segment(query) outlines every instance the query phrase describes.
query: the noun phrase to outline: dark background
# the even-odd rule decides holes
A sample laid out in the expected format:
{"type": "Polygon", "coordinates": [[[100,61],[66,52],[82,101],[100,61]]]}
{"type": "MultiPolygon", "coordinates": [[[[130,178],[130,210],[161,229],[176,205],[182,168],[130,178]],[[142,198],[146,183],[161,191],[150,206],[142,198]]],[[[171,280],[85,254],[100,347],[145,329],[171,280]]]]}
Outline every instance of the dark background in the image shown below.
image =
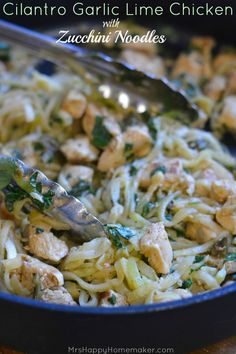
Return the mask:
{"type": "MultiPolygon", "coordinates": [[[[196,5],[203,5],[207,2],[211,5],[232,6],[234,10],[234,16],[178,16],[168,15],[148,17],[129,17],[129,19],[136,20],[144,25],[158,27],[158,25],[164,22],[168,24],[183,28],[187,31],[200,33],[212,34],[222,40],[227,41],[230,33],[230,41],[235,40],[234,28],[236,30],[236,0],[178,0],[178,2],[183,2],[187,5],[195,4],[196,5]]],[[[42,5],[46,2],[52,6],[65,6],[69,9],[71,9],[66,16],[37,16],[5,16],[0,12],[0,17],[10,21],[24,25],[30,28],[50,27],[54,25],[71,24],[79,23],[83,21],[101,21],[105,19],[104,17],[94,18],[91,16],[77,16],[73,14],[72,9],[74,3],[78,2],[78,0],[11,0],[11,2],[19,4],[21,2],[25,5],[33,6],[42,5]]],[[[153,6],[154,7],[160,5],[166,7],[177,0],[127,0],[132,4],[136,3],[139,5],[153,6]]],[[[124,17],[125,0],[105,0],[105,2],[110,4],[111,6],[118,5],[123,13],[122,18],[124,17]]],[[[101,6],[104,1],[100,0],[93,1],[91,0],[81,0],[86,6],[91,5],[101,6]]],[[[1,3],[9,1],[7,0],[0,0],[1,3]]]]}

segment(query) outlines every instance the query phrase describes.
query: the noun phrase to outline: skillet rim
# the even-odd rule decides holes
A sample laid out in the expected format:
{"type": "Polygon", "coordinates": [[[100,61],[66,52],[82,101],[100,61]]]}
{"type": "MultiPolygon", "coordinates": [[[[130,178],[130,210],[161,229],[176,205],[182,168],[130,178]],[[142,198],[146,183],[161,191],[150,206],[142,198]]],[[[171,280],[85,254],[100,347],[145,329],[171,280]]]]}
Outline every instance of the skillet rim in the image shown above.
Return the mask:
{"type": "Polygon", "coordinates": [[[0,301],[29,308],[40,309],[56,313],[62,313],[86,315],[90,315],[94,316],[99,315],[131,315],[157,313],[161,311],[173,310],[188,307],[199,304],[203,304],[215,300],[223,298],[234,293],[236,294],[236,283],[231,284],[224,287],[192,296],[192,297],[179,300],[170,301],[166,301],[162,303],[126,306],[109,308],[103,307],[86,307],[65,305],[59,304],[47,303],[37,300],[7,293],[0,291],[0,301]]]}
{"type": "MultiPolygon", "coordinates": [[[[192,306],[199,304],[204,304],[210,301],[217,300],[224,298],[228,295],[236,294],[236,280],[234,283],[221,288],[194,295],[191,297],[183,299],[171,301],[166,301],[162,303],[126,306],[109,308],[103,307],[88,307],[74,306],[58,304],[48,303],[30,298],[26,298],[16,295],[4,292],[0,290],[0,302],[3,302],[24,307],[31,309],[41,309],[48,312],[73,314],[88,315],[92,316],[101,315],[111,316],[118,315],[136,315],[141,314],[141,315],[157,313],[163,311],[171,311],[192,306]]],[[[46,30],[50,30],[55,29],[55,26],[49,26],[46,30]]],[[[45,31],[45,26],[39,28],[45,31]]]]}

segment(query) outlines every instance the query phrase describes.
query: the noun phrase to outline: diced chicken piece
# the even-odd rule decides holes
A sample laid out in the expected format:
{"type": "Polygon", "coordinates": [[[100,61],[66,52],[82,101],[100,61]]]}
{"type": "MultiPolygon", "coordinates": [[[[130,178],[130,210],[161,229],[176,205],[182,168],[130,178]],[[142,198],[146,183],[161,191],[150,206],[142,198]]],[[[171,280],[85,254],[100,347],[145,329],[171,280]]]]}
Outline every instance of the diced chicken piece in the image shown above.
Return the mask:
{"type": "MultiPolygon", "coordinates": [[[[37,259],[27,255],[23,254],[18,254],[14,260],[15,268],[11,268],[10,274],[16,274],[19,278],[23,286],[32,293],[36,285],[36,281],[39,281],[41,289],[44,289],[54,287],[63,286],[64,280],[62,273],[56,268],[40,261],[37,259]]],[[[10,260],[6,260],[2,262],[3,267],[8,268],[8,262],[11,261],[12,263],[12,259],[10,260]]]]}
{"type": "Polygon", "coordinates": [[[223,206],[216,214],[216,218],[217,222],[221,225],[232,234],[235,235],[236,233],[236,196],[229,196],[226,202],[223,206]]]}
{"type": "Polygon", "coordinates": [[[76,305],[76,303],[73,299],[69,292],[63,287],[54,287],[56,288],[46,289],[45,289],[39,293],[38,298],[43,301],[48,303],[52,303],[68,305],[76,305]]]}
{"type": "Polygon", "coordinates": [[[155,171],[160,172],[164,174],[169,173],[173,174],[176,176],[182,173],[183,171],[183,165],[180,159],[174,159],[172,160],[160,160],[154,161],[151,163],[147,165],[145,169],[144,168],[141,177],[140,175],[140,179],[139,183],[142,188],[148,188],[151,183],[152,175],[153,175],[155,171]]]}
{"type": "Polygon", "coordinates": [[[163,223],[154,223],[147,227],[144,235],[140,240],[140,253],[147,257],[150,264],[156,271],[158,273],[166,274],[169,273],[173,257],[173,253],[168,237],[167,233],[165,230],[163,223]]]}
{"type": "Polygon", "coordinates": [[[220,203],[225,203],[228,197],[233,195],[236,196],[236,183],[235,181],[225,180],[217,180],[219,181],[214,181],[211,186],[211,198],[212,198],[220,203]]]}
{"type": "Polygon", "coordinates": [[[191,76],[191,77],[195,79],[199,79],[202,77],[203,73],[204,63],[203,56],[199,53],[196,51],[191,52],[193,53],[187,54],[181,54],[177,60],[173,70],[172,76],[175,78],[183,74],[187,74],[191,76]]]}
{"type": "Polygon", "coordinates": [[[203,68],[202,75],[206,77],[207,77],[211,76],[212,72],[212,65],[211,58],[212,50],[216,44],[214,39],[211,37],[193,37],[193,38],[191,42],[193,47],[194,46],[199,51],[200,51],[203,56],[203,68]]]}
{"type": "Polygon", "coordinates": [[[220,202],[220,198],[219,193],[220,193],[219,188],[222,188],[221,192],[225,189],[225,193],[227,193],[226,190],[229,189],[229,186],[234,184],[233,175],[227,170],[222,166],[217,171],[212,168],[208,168],[202,171],[201,171],[195,175],[196,180],[195,187],[196,185],[195,192],[196,196],[207,197],[212,198],[220,202]]]}
{"type": "Polygon", "coordinates": [[[64,100],[62,104],[62,109],[68,113],[75,119],[80,119],[84,114],[86,109],[87,103],[85,96],[76,89],[71,89],[73,90],[70,90],[64,99],[64,100]]]}
{"type": "Polygon", "coordinates": [[[183,172],[179,175],[176,175],[172,173],[167,173],[165,176],[162,188],[163,190],[168,191],[170,190],[175,191],[181,190],[183,192],[189,194],[187,195],[191,195],[194,193],[195,187],[195,180],[190,174],[183,172]]]}
{"type": "Polygon", "coordinates": [[[95,105],[93,104],[89,104],[87,108],[86,112],[83,118],[83,128],[85,132],[88,136],[90,138],[92,138],[92,134],[95,127],[96,121],[96,116],[100,116],[103,117],[103,124],[109,133],[113,136],[119,135],[121,133],[121,129],[118,122],[117,121],[114,117],[110,116],[109,112],[105,109],[103,108],[99,108],[95,105]]]}
{"type": "Polygon", "coordinates": [[[210,256],[207,257],[207,259],[206,263],[208,266],[215,267],[219,269],[221,269],[222,268],[224,263],[224,259],[220,258],[217,258],[217,254],[216,257],[210,256]]]}
{"type": "Polygon", "coordinates": [[[140,178],[140,186],[144,188],[148,188],[152,181],[155,176],[155,174],[159,172],[163,174],[163,178],[160,181],[160,186],[163,190],[167,190],[171,189],[173,190],[180,189],[190,195],[194,193],[195,183],[193,177],[184,171],[182,161],[179,159],[169,159],[171,160],[159,161],[155,161],[148,165],[144,168],[140,178]]]}
{"type": "Polygon", "coordinates": [[[225,77],[223,76],[214,76],[211,81],[208,83],[207,84],[204,90],[206,95],[216,101],[218,101],[222,96],[226,89],[227,83],[227,81],[225,77]]]}
{"type": "Polygon", "coordinates": [[[216,238],[222,231],[221,227],[216,223],[213,221],[209,215],[205,215],[203,216],[204,220],[201,221],[199,218],[195,220],[194,217],[190,217],[191,221],[187,222],[186,227],[186,236],[191,239],[201,244],[209,241],[212,239],[216,238]]]}
{"type": "Polygon", "coordinates": [[[215,59],[213,64],[214,70],[214,71],[219,73],[222,74],[227,74],[231,72],[231,71],[235,69],[236,55],[236,54],[232,52],[233,53],[220,53],[215,59]]]}
{"type": "Polygon", "coordinates": [[[153,175],[155,171],[160,172],[164,174],[169,173],[176,175],[174,176],[180,175],[183,171],[183,166],[181,160],[177,159],[172,159],[174,160],[163,160],[165,161],[160,160],[154,161],[146,166],[144,168],[140,178],[140,186],[144,188],[146,188],[150,185],[152,176],[153,175]]]}
{"type": "Polygon", "coordinates": [[[67,140],[66,143],[61,146],[61,150],[66,157],[68,161],[73,162],[71,163],[86,162],[91,162],[96,160],[98,156],[98,151],[90,142],[87,136],[78,135],[76,138],[67,140]]]}
{"type": "Polygon", "coordinates": [[[40,281],[42,288],[49,288],[57,286],[60,286],[64,284],[64,281],[62,273],[56,268],[40,261],[32,257],[24,255],[22,255],[23,264],[22,267],[22,279],[26,281],[28,281],[31,277],[31,281],[33,281],[33,276],[37,274],[40,278],[40,281]]]}
{"type": "Polygon", "coordinates": [[[128,64],[132,65],[139,70],[153,74],[159,77],[164,76],[165,74],[165,70],[163,60],[159,57],[151,57],[144,53],[139,53],[132,51],[134,50],[127,49],[123,51],[122,52],[122,59],[128,63],[128,64]]]}
{"type": "Polygon", "coordinates": [[[94,171],[92,168],[86,166],[78,165],[65,165],[59,175],[58,180],[59,184],[61,185],[68,191],[82,180],[87,181],[90,183],[92,182],[94,171]]]}
{"type": "Polygon", "coordinates": [[[123,135],[118,135],[120,136],[115,137],[103,152],[100,157],[98,163],[97,167],[99,171],[105,172],[118,167],[126,163],[124,152],[124,144],[123,135]]]}
{"type": "Polygon", "coordinates": [[[83,128],[85,132],[90,138],[92,137],[92,133],[95,126],[96,120],[96,116],[101,116],[102,114],[101,109],[100,109],[95,105],[90,103],[88,106],[82,122],[83,128]]]}
{"type": "Polygon", "coordinates": [[[227,95],[235,95],[236,93],[236,70],[234,70],[230,75],[228,79],[227,90],[227,95]]]}
{"type": "Polygon", "coordinates": [[[215,40],[211,37],[200,37],[196,36],[198,37],[193,37],[191,41],[192,46],[196,47],[199,50],[204,54],[207,55],[211,54],[212,49],[214,48],[216,44],[215,40]]]}
{"type": "Polygon", "coordinates": [[[107,130],[112,136],[116,136],[120,134],[121,133],[121,129],[119,124],[115,118],[113,117],[105,117],[104,120],[103,124],[104,126],[107,130]]]}
{"type": "Polygon", "coordinates": [[[58,262],[67,255],[68,251],[68,247],[65,242],[54,236],[52,232],[45,231],[42,229],[32,225],[28,225],[27,230],[28,235],[29,239],[29,243],[28,244],[29,250],[33,255],[41,258],[47,260],[54,262],[58,262]]]}
{"type": "Polygon", "coordinates": [[[230,96],[226,97],[223,101],[223,108],[220,114],[215,119],[215,124],[226,127],[228,129],[233,130],[231,131],[236,131],[236,95],[234,96],[230,96]]]}
{"type": "Polygon", "coordinates": [[[228,261],[225,263],[225,267],[227,274],[232,274],[236,273],[236,262],[234,261],[228,261]]]}
{"type": "Polygon", "coordinates": [[[115,292],[116,291],[110,290],[109,291],[102,293],[100,299],[100,306],[105,307],[114,307],[127,306],[128,304],[124,296],[115,292]]]}
{"type": "Polygon", "coordinates": [[[207,170],[202,171],[198,174],[196,176],[195,190],[195,194],[198,196],[205,197],[210,197],[212,181],[213,182],[218,179],[214,171],[215,170],[209,169],[205,169],[207,170]]]}
{"type": "Polygon", "coordinates": [[[228,249],[231,243],[230,236],[231,235],[226,235],[226,236],[216,242],[212,247],[210,251],[210,254],[214,257],[219,257],[224,259],[222,260],[224,260],[228,252],[228,249]]]}
{"type": "Polygon", "coordinates": [[[147,126],[131,126],[122,134],[115,137],[104,151],[100,157],[98,164],[98,169],[101,171],[106,172],[111,169],[116,168],[124,164],[127,160],[125,149],[128,144],[130,147],[129,153],[131,153],[136,157],[142,157],[146,155],[150,151],[152,144],[152,140],[148,132],[147,126]]]}
{"type": "Polygon", "coordinates": [[[132,149],[136,157],[143,157],[148,154],[152,146],[152,140],[148,131],[148,128],[145,126],[130,126],[132,127],[128,127],[124,134],[124,140],[125,144],[129,144],[134,145],[132,149]]]}

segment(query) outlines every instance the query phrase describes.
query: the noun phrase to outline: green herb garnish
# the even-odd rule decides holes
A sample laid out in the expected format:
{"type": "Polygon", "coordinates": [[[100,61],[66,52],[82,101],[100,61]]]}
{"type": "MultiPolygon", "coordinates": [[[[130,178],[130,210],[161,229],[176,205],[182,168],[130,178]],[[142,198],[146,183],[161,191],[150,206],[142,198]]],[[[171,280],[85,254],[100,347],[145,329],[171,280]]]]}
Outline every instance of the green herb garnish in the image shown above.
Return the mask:
{"type": "Polygon", "coordinates": [[[80,181],[70,190],[70,194],[76,197],[79,197],[85,194],[91,193],[92,191],[91,184],[89,182],[82,179],[80,179],[80,181]]]}
{"type": "Polygon", "coordinates": [[[36,172],[32,174],[29,181],[30,181],[30,186],[38,192],[38,193],[42,193],[42,184],[41,182],[37,182],[37,177],[38,179],[39,172],[36,171],[36,172]]]}
{"type": "Polygon", "coordinates": [[[159,166],[153,170],[150,174],[150,177],[154,176],[157,172],[160,172],[164,174],[168,171],[167,170],[165,166],[159,166]]]}
{"type": "Polygon", "coordinates": [[[171,221],[173,220],[173,216],[171,214],[167,214],[165,217],[166,220],[171,221]]]}
{"type": "Polygon", "coordinates": [[[157,140],[158,130],[154,122],[153,118],[150,118],[147,124],[148,126],[149,131],[150,135],[155,142],[157,140]]]}
{"type": "Polygon", "coordinates": [[[135,166],[131,165],[130,170],[129,169],[130,176],[136,176],[138,172],[138,170],[135,166]]]}
{"type": "Polygon", "coordinates": [[[1,42],[0,43],[0,60],[4,62],[6,62],[10,60],[10,46],[8,44],[1,42]]]}
{"type": "Polygon", "coordinates": [[[191,149],[194,149],[200,151],[204,150],[208,147],[208,143],[205,140],[201,139],[197,139],[199,140],[191,141],[189,142],[188,145],[191,149]]]}
{"type": "Polygon", "coordinates": [[[227,255],[225,259],[227,261],[236,261],[236,253],[231,253],[227,254],[227,255]]]}
{"type": "Polygon", "coordinates": [[[133,144],[129,143],[126,143],[124,149],[124,154],[125,156],[127,161],[129,161],[134,157],[133,148],[133,144]]]}
{"type": "Polygon", "coordinates": [[[117,225],[113,225],[107,224],[108,225],[104,225],[106,231],[111,238],[114,244],[117,248],[122,248],[124,245],[121,239],[129,240],[131,238],[135,235],[133,231],[129,228],[118,224],[117,225]]]}
{"type": "Polygon", "coordinates": [[[8,211],[11,212],[13,211],[14,207],[14,203],[18,201],[22,200],[28,197],[28,194],[24,191],[18,187],[10,184],[6,189],[5,200],[5,205],[8,211]]]}
{"type": "Polygon", "coordinates": [[[39,234],[44,232],[44,229],[37,227],[36,228],[36,233],[39,234]]]}
{"type": "Polygon", "coordinates": [[[117,301],[117,299],[115,295],[113,293],[112,296],[108,298],[108,302],[109,301],[111,305],[115,305],[117,301]]]}
{"type": "Polygon", "coordinates": [[[195,256],[195,258],[194,263],[198,263],[203,261],[205,257],[205,256],[202,255],[199,255],[195,256]]]}
{"type": "Polygon", "coordinates": [[[108,145],[112,138],[112,136],[103,124],[104,118],[103,116],[96,116],[96,120],[94,128],[92,134],[93,138],[92,143],[97,147],[102,149],[104,148],[108,145]]]}
{"type": "Polygon", "coordinates": [[[49,190],[44,194],[42,195],[43,197],[43,201],[42,206],[43,210],[44,208],[48,209],[52,204],[53,200],[53,198],[55,194],[53,191],[49,190]]]}
{"type": "Polygon", "coordinates": [[[187,289],[191,287],[192,285],[192,279],[190,278],[185,280],[184,280],[182,284],[182,288],[185,289],[187,289]]]}
{"type": "Polygon", "coordinates": [[[44,149],[44,145],[43,144],[39,142],[35,142],[34,145],[34,150],[37,151],[43,151],[44,149]]]}
{"type": "Polygon", "coordinates": [[[54,114],[52,118],[54,122],[61,124],[64,122],[61,116],[57,114],[55,114],[55,116],[54,114]]]}
{"type": "Polygon", "coordinates": [[[1,158],[0,161],[0,190],[4,189],[10,182],[12,179],[16,170],[16,165],[14,160],[9,158],[1,158]]]}
{"type": "Polygon", "coordinates": [[[155,207],[155,203],[149,202],[145,204],[143,208],[142,216],[145,217],[148,215],[152,208],[153,209],[155,207]]]}

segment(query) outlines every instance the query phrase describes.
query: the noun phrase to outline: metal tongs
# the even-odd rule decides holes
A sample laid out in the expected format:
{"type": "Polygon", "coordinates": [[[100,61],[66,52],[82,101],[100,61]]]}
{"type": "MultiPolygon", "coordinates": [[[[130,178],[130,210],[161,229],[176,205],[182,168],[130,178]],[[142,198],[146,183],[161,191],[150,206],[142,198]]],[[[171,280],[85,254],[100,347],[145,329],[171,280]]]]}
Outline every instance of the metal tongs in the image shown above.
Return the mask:
{"type": "MultiPolygon", "coordinates": [[[[9,23],[0,19],[0,35],[1,39],[15,43],[33,51],[37,56],[63,65],[75,72],[80,71],[81,66],[87,70],[100,78],[101,82],[108,84],[114,96],[125,92],[129,99],[129,105],[137,108],[139,104],[145,102],[147,107],[151,104],[161,103],[166,110],[177,110],[181,112],[181,120],[194,123],[199,119],[199,112],[194,104],[192,104],[182,92],[172,88],[170,83],[165,79],[157,79],[156,77],[144,74],[127,65],[120,63],[101,53],[95,53],[83,48],[71,45],[65,45],[57,44],[55,39],[26,29],[9,23]]],[[[71,232],[80,235],[81,240],[87,241],[97,237],[106,236],[105,229],[101,222],[94,216],[88,212],[83,204],[77,199],[71,196],[58,184],[50,180],[42,173],[25,165],[22,161],[8,157],[0,155],[0,186],[3,193],[10,182],[14,189],[14,185],[24,189],[32,176],[37,173],[37,181],[42,184],[42,189],[48,191],[49,189],[52,193],[51,207],[43,212],[66,223],[70,228],[71,232]]]]}
{"type": "Polygon", "coordinates": [[[19,159],[6,156],[0,154],[0,190],[7,196],[9,186],[14,190],[20,189],[31,201],[32,206],[40,209],[41,212],[58,220],[66,224],[73,234],[78,234],[82,240],[87,241],[97,237],[101,237],[106,235],[104,227],[100,221],[86,210],[85,206],[79,200],[74,197],[69,195],[59,184],[48,179],[43,173],[36,169],[29,167],[19,159]],[[41,196],[49,194],[50,191],[50,204],[43,208],[39,208],[39,201],[41,196]],[[42,186],[42,189],[38,195],[37,191],[37,185],[42,186]],[[32,176],[34,180],[32,184],[32,176]]]}
{"type": "Polygon", "coordinates": [[[137,70],[133,67],[122,62],[116,60],[102,53],[92,51],[88,49],[73,45],[57,43],[56,39],[46,35],[15,25],[0,19],[0,38],[33,51],[37,57],[50,60],[67,68],[76,73],[81,72],[81,66],[88,72],[99,78],[102,85],[106,87],[106,92],[109,92],[109,98],[112,98],[119,102],[119,97],[125,97],[125,108],[131,107],[139,112],[140,107],[145,108],[157,106],[162,106],[165,111],[176,111],[180,112],[180,118],[183,123],[195,123],[202,119],[201,112],[196,105],[190,102],[182,90],[175,89],[167,79],[163,78],[158,78],[153,75],[146,74],[137,70]]]}

